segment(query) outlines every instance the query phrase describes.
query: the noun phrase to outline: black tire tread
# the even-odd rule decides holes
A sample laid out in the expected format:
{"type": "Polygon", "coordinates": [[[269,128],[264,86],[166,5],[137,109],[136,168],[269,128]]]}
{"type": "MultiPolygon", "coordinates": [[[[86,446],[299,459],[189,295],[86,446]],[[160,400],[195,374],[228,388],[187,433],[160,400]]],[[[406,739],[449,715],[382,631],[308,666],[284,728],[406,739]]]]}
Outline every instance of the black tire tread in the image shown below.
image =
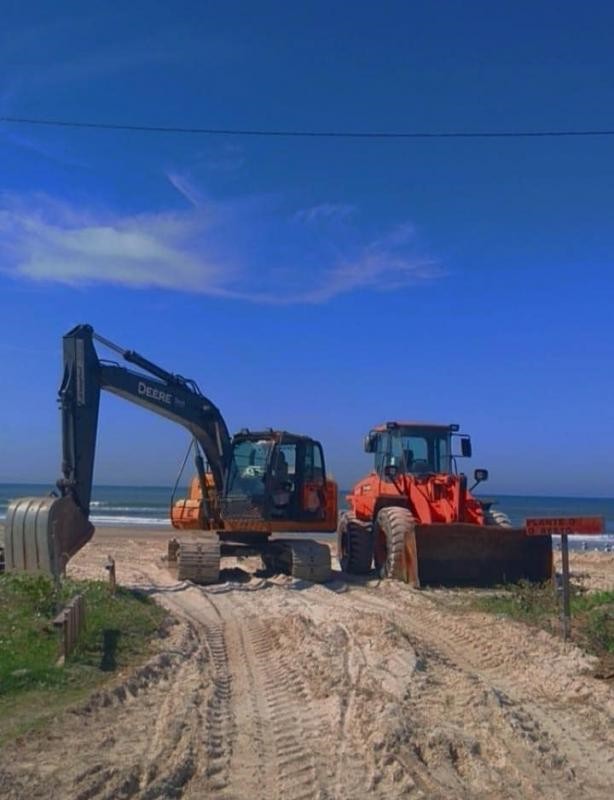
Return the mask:
{"type": "Polygon", "coordinates": [[[338,557],[341,569],[348,574],[367,574],[371,571],[373,556],[373,546],[372,533],[369,526],[357,519],[354,513],[348,511],[342,515],[339,524],[340,534],[339,543],[343,538],[343,533],[348,538],[348,553],[338,551],[338,557]]]}
{"type": "Polygon", "coordinates": [[[395,579],[401,579],[404,565],[405,534],[415,526],[415,519],[409,510],[403,507],[395,506],[389,506],[380,510],[376,519],[376,526],[385,533],[387,556],[385,562],[379,566],[380,577],[395,579]]]}

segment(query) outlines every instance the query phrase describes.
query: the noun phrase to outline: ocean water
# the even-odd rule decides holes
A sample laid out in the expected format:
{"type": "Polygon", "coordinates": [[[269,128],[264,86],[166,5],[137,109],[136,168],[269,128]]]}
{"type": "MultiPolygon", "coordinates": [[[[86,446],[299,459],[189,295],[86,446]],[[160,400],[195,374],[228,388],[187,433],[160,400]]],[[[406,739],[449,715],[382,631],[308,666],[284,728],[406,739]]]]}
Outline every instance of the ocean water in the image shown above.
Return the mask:
{"type": "MultiPolygon", "coordinates": [[[[90,518],[93,524],[99,526],[170,526],[170,511],[172,487],[96,486],[93,490],[90,511],[90,518]]],[[[4,520],[9,503],[13,498],[48,495],[53,489],[53,485],[31,484],[0,484],[0,523],[4,520]]],[[[187,494],[187,487],[178,487],[176,494],[177,499],[187,494]]]]}
{"type": "MultiPolygon", "coordinates": [[[[96,486],[93,491],[90,518],[94,525],[163,527],[169,525],[172,487],[96,486]]],[[[586,498],[503,495],[487,495],[485,491],[482,496],[495,500],[495,507],[509,515],[514,525],[521,525],[526,517],[578,516],[599,515],[604,517],[606,534],[602,537],[586,537],[589,546],[614,545],[614,498],[586,498]]],[[[30,484],[0,484],[0,523],[4,520],[9,502],[19,497],[48,495],[54,487],[50,485],[30,484]]],[[[345,507],[345,497],[349,490],[343,490],[339,492],[340,507],[345,507]]],[[[186,495],[186,487],[178,487],[176,499],[186,495]]],[[[581,537],[573,537],[572,544],[582,542],[581,537]]]]}

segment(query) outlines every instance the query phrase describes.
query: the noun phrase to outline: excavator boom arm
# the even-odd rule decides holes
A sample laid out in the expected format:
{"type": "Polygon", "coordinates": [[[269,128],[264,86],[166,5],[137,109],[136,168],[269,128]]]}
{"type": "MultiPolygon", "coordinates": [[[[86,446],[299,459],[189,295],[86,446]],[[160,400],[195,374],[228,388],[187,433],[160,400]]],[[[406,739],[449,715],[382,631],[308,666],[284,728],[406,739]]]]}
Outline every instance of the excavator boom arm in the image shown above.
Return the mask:
{"type": "Polygon", "coordinates": [[[108,391],[187,428],[199,443],[209,464],[216,490],[221,495],[232,457],[232,442],[225,422],[218,408],[199,391],[195,383],[166,371],[134,352],[123,350],[95,334],[90,325],[78,325],[63,337],[64,372],[59,394],[62,422],[62,477],[57,483],[62,498],[22,498],[12,503],[7,512],[7,569],[23,570],[42,569],[57,574],[65,564],[92,537],[93,529],[89,519],[101,389],[108,391]],[[138,373],[117,364],[100,361],[93,343],[95,338],[150,374],[138,373]]]}
{"type": "MultiPolygon", "coordinates": [[[[62,415],[63,477],[58,484],[63,494],[71,493],[84,514],[88,515],[91,494],[100,394],[101,390],[108,391],[187,428],[200,444],[209,464],[217,491],[223,492],[224,479],[232,456],[231,441],[226,424],[218,408],[207,398],[195,390],[188,382],[169,373],[130,351],[120,351],[133,361],[156,374],[156,378],[130,370],[117,364],[100,362],[93,344],[95,334],[89,325],[79,325],[64,336],[64,374],[59,393],[62,415]]],[[[106,346],[111,344],[99,337],[106,346]]]]}

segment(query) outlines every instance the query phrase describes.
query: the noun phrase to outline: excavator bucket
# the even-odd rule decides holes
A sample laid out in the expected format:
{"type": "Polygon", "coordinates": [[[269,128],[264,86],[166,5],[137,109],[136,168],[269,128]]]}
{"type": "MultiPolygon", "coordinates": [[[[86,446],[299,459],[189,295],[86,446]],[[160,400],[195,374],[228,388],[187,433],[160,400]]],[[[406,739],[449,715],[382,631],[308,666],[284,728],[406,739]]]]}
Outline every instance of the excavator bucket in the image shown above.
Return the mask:
{"type": "Polygon", "coordinates": [[[5,567],[8,572],[41,572],[57,577],[62,574],[69,559],[90,540],[94,532],[94,528],[70,496],[60,497],[49,497],[18,498],[9,505],[5,525],[5,567]]]}
{"type": "Polygon", "coordinates": [[[539,583],[553,579],[552,541],[550,536],[528,536],[525,529],[495,526],[485,526],[457,523],[444,524],[416,525],[414,531],[406,533],[404,575],[405,581],[416,587],[428,585],[454,585],[489,586],[507,583],[516,583],[522,580],[539,583]]]}

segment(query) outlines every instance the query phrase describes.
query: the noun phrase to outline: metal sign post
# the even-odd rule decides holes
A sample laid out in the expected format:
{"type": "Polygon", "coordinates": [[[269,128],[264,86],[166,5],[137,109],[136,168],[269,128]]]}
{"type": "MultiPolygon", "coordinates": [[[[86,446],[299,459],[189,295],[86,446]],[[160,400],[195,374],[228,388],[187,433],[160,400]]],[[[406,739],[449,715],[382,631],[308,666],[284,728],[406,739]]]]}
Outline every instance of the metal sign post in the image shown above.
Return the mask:
{"type": "Polygon", "coordinates": [[[569,571],[568,535],[602,535],[605,529],[603,517],[593,516],[589,517],[535,518],[529,518],[525,520],[525,525],[527,536],[561,535],[562,576],[562,628],[564,641],[568,640],[571,634],[571,613],[569,571]]]}

